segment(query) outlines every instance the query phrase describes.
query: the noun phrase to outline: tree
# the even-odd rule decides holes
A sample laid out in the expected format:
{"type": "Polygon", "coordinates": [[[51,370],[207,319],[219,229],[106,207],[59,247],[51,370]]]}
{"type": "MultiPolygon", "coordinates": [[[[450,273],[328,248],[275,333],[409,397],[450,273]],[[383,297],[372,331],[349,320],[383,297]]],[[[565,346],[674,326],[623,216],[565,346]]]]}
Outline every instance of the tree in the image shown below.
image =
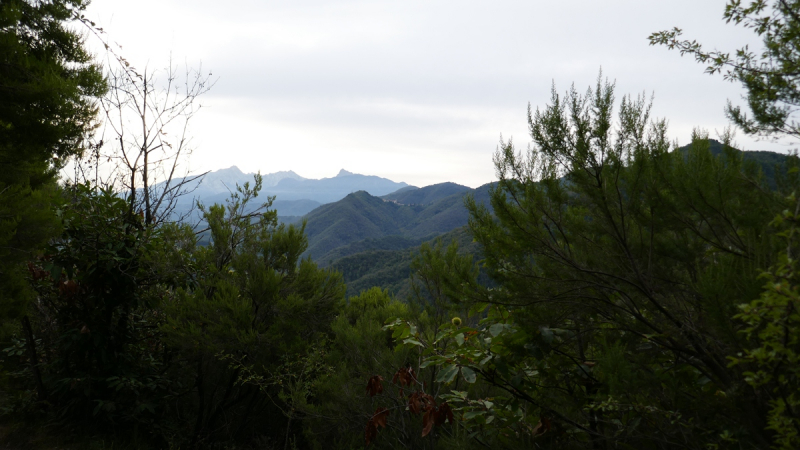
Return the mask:
{"type": "Polygon", "coordinates": [[[682,55],[687,54],[693,55],[698,62],[708,65],[705,71],[712,74],[723,73],[726,80],[740,82],[746,89],[750,116],[729,102],[726,111],[730,119],[746,133],[764,137],[778,137],[785,135],[800,138],[800,124],[794,116],[800,106],[800,9],[800,0],[756,0],[744,7],[741,0],[728,0],[723,17],[726,22],[743,26],[754,31],[763,41],[763,49],[757,54],[746,46],[735,51],[735,56],[723,51],[706,51],[698,41],[681,40],[682,30],[678,28],[654,33],[649,38],[651,45],[665,45],[670,49],[678,49],[682,55]]]}
{"type": "Polygon", "coordinates": [[[202,66],[192,69],[186,66],[184,73],[180,74],[171,57],[165,69],[159,70],[146,67],[142,70],[138,69],[123,56],[120,45],[109,39],[106,31],[85,16],[76,14],[75,18],[105,47],[107,62],[104,75],[108,86],[107,93],[98,99],[104,118],[102,130],[91,137],[91,153],[73,161],[72,183],[89,183],[101,187],[108,187],[126,193],[131,212],[142,212],[147,226],[187,219],[194,208],[194,202],[177,209],[179,199],[195,190],[206,173],[191,175],[187,163],[193,150],[189,130],[190,121],[202,107],[198,99],[213,87],[212,73],[203,73],[202,66]]]}
{"type": "MultiPolygon", "coordinates": [[[[730,367],[728,357],[749,347],[740,323],[730,321],[741,304],[759,296],[762,284],[757,275],[775,262],[781,246],[769,229],[770,218],[788,206],[783,194],[771,191],[760,170],[726,142],[722,154],[712,155],[706,135],[697,131],[688,149],[670,151],[665,121],[651,120],[645,98],[623,97],[614,121],[614,85],[601,80],[583,96],[573,88],[563,96],[554,91],[547,107],[528,112],[532,146],[523,154],[504,141],[494,158],[499,180],[491,193],[491,210],[469,201],[471,232],[485,254],[484,266],[498,287],[480,290],[471,277],[452,272],[448,296],[470,303],[479,322],[465,321],[462,326],[444,325],[434,339],[416,339],[426,351],[426,364],[436,365],[453,380],[460,371],[465,379],[485,383],[503,391],[488,407],[468,392],[454,392],[447,398],[478,433],[497,440],[517,433],[542,445],[563,448],[605,448],[621,446],[656,448],[763,447],[769,443],[766,393],[747,385],[741,366],[730,367]]],[[[790,172],[778,171],[784,191],[791,192],[797,185],[790,172]]],[[[409,329],[409,324],[395,323],[392,327],[409,329]]]]}
{"type": "Polygon", "coordinates": [[[260,174],[253,185],[238,186],[226,204],[200,208],[210,229],[211,241],[208,247],[188,247],[192,268],[187,285],[173,291],[161,304],[165,320],[159,328],[165,343],[181,362],[173,369],[192,394],[177,404],[173,416],[192,419],[180,424],[191,447],[213,440],[231,440],[256,426],[256,417],[262,423],[273,423],[267,433],[288,441],[289,429],[296,414],[286,414],[287,426],[278,425],[284,413],[292,408],[308,377],[302,374],[294,396],[285,393],[284,408],[275,408],[270,400],[279,399],[283,387],[268,383],[279,372],[287,380],[298,381],[285,371],[306,370],[303,365],[283,364],[287,355],[296,355],[299,360],[307,359],[318,350],[330,332],[330,325],[344,295],[344,286],[338,273],[318,268],[310,259],[300,259],[308,246],[303,226],[278,224],[275,211],[270,211],[271,197],[259,208],[250,213],[261,186],[260,174]]]}
{"type": "MultiPolygon", "coordinates": [[[[39,399],[48,401],[42,409],[56,416],[70,416],[75,424],[95,426],[99,423],[121,432],[124,427],[142,424],[151,429],[158,426],[155,415],[159,406],[155,398],[169,394],[169,383],[163,375],[163,349],[153,332],[155,317],[151,308],[162,291],[159,285],[165,280],[147,259],[166,243],[157,236],[158,231],[145,227],[140,216],[129,213],[126,201],[110,190],[98,190],[86,184],[63,189],[66,200],[56,211],[63,224],[62,234],[50,240],[45,258],[29,263],[31,282],[37,295],[30,314],[35,335],[30,330],[10,348],[10,354],[30,359],[31,370],[22,370],[19,391],[35,383],[39,399]],[[23,344],[32,351],[22,353],[14,350],[23,344]]],[[[31,409],[24,402],[14,405],[17,411],[24,412],[31,409]]]]}
{"type": "Polygon", "coordinates": [[[179,198],[191,192],[200,182],[204,174],[190,176],[188,167],[182,167],[192,152],[190,136],[188,132],[191,120],[200,109],[199,98],[214,86],[209,74],[202,73],[202,66],[195,70],[187,70],[181,79],[171,60],[164,73],[165,80],[159,79],[159,71],[145,68],[141,73],[120,56],[110,53],[110,63],[117,66],[107,71],[109,94],[100,99],[106,125],[99,141],[111,141],[98,146],[95,156],[87,161],[90,169],[94,166],[96,184],[99,166],[104,158],[116,162],[115,172],[107,180],[117,188],[127,191],[131,211],[142,211],[146,225],[156,225],[166,221],[176,221],[186,217],[185,212],[173,215],[179,198]]]}
{"type": "MultiPolygon", "coordinates": [[[[408,305],[393,298],[384,290],[374,287],[348,299],[331,325],[333,333],[328,354],[328,364],[334,368],[331,374],[317,380],[318,399],[307,406],[306,435],[311,448],[321,449],[328,448],[335,442],[338,448],[356,448],[364,445],[365,427],[375,415],[377,409],[386,407],[388,419],[394,422],[380,432],[381,438],[375,439],[372,433],[377,431],[377,426],[367,426],[367,436],[372,436],[372,445],[376,447],[390,447],[398,443],[407,448],[422,448],[423,443],[420,438],[422,428],[418,422],[410,420],[401,423],[397,420],[403,413],[405,402],[398,395],[399,389],[392,389],[387,385],[385,390],[373,391],[371,396],[364,391],[368,380],[372,380],[376,390],[380,379],[391,380],[392,374],[409,364],[418,361],[415,349],[405,349],[394,352],[395,343],[383,327],[385,320],[394,317],[411,318],[408,305]]],[[[410,394],[417,386],[406,387],[404,391],[410,394]]]]}
{"type": "Polygon", "coordinates": [[[0,297],[5,317],[14,317],[23,314],[27,289],[21,281],[24,271],[20,263],[30,259],[46,240],[57,233],[57,221],[49,206],[54,193],[54,182],[58,171],[68,157],[79,155],[85,150],[86,136],[94,129],[97,112],[96,99],[105,92],[106,85],[100,69],[85,48],[83,38],[67,24],[82,12],[88,2],[80,0],[55,0],[43,1],[9,0],[0,5],[0,117],[0,272],[4,285],[0,297]]]}
{"type": "Polygon", "coordinates": [[[777,216],[773,222],[778,231],[778,236],[785,240],[786,248],[779,256],[777,263],[761,276],[766,282],[764,290],[758,299],[740,306],[741,312],[735,317],[746,325],[743,332],[751,343],[751,347],[732,357],[733,364],[741,366],[747,370],[744,374],[748,384],[765,393],[769,401],[768,423],[767,428],[775,432],[774,448],[791,449],[800,447],[800,337],[797,332],[800,327],[800,295],[798,291],[797,246],[796,242],[800,217],[800,205],[793,196],[789,201],[795,204],[793,210],[787,209],[777,216]]]}
{"type": "Polygon", "coordinates": [[[3,319],[0,339],[5,340],[19,318],[26,337],[30,366],[38,381],[38,398],[43,401],[46,393],[41,381],[32,331],[27,309],[34,294],[25,279],[27,272],[23,264],[41,250],[47,239],[58,235],[58,221],[51,206],[56,195],[55,182],[57,171],[68,157],[81,154],[88,133],[94,129],[97,112],[95,101],[105,90],[105,82],[100,71],[85,48],[81,36],[66,24],[85,8],[86,2],[75,0],[56,0],[41,2],[10,0],[0,5],[0,121],[0,277],[3,281],[3,288],[0,292],[0,315],[3,319]]]}

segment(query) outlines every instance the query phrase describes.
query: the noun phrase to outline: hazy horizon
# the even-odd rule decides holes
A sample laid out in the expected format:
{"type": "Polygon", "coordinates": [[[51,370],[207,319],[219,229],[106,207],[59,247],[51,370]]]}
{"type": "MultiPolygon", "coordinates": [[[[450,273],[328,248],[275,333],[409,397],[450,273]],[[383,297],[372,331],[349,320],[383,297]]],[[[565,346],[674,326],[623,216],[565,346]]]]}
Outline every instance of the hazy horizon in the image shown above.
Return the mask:
{"type": "MultiPolygon", "coordinates": [[[[359,1],[282,3],[238,0],[225,3],[181,0],[145,0],[135,3],[94,0],[85,14],[106,30],[110,39],[122,45],[124,56],[138,67],[165,67],[172,53],[173,61],[209,70],[219,81],[202,100],[204,107],[190,127],[195,150],[190,169],[196,172],[237,166],[243,171],[268,173],[291,170],[306,178],[332,177],[342,168],[352,172],[378,176],[420,187],[447,181],[475,187],[494,180],[492,155],[502,134],[524,149],[527,143],[526,105],[542,107],[548,102],[552,82],[561,93],[574,83],[579,92],[595,84],[599,70],[617,85],[616,95],[654,95],[653,116],[669,120],[671,138],[686,145],[695,126],[709,130],[712,137],[729,124],[723,111],[727,99],[742,105],[740,86],[703,73],[704,66],[665,48],[648,46],[648,34],[677,26],[708,47],[732,51],[746,43],[757,44],[750,31],[724,24],[722,17],[725,1],[650,3],[628,0],[600,3],[587,0],[552,3],[512,1],[486,3],[449,1],[385,3],[359,1]]],[[[758,142],[739,133],[736,140],[744,150],[787,151],[795,142],[758,142]]],[[[89,45],[101,56],[101,44],[89,38],[89,45]]]]}

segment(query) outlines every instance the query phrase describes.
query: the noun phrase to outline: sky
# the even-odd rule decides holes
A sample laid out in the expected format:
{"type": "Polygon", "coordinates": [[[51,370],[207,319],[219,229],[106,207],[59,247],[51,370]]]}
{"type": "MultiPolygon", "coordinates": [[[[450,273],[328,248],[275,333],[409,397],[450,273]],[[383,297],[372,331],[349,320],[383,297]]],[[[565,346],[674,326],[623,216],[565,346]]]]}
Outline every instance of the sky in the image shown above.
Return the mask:
{"type": "MultiPolygon", "coordinates": [[[[492,156],[502,136],[524,149],[529,141],[526,109],[546,106],[553,82],[560,93],[574,84],[580,92],[595,84],[599,73],[615,82],[617,99],[627,94],[654,96],[652,115],[668,120],[671,139],[687,145],[693,128],[700,127],[714,136],[729,124],[723,112],[727,99],[743,105],[741,86],[704,73],[704,66],[667,48],[650,46],[647,38],[652,32],[680,27],[686,38],[699,40],[710,49],[730,50],[759,43],[751,32],[723,22],[724,0],[595,0],[393,1],[143,0],[131,1],[93,0],[85,15],[101,26],[134,66],[159,71],[172,63],[207,70],[217,82],[200,100],[204,108],[190,122],[193,152],[189,170],[196,172],[237,166],[244,172],[292,170],[307,178],[333,177],[342,169],[422,186],[449,181],[473,187],[495,180],[492,156]]],[[[796,142],[759,142],[740,133],[735,141],[745,150],[789,151],[796,142]]],[[[91,38],[88,45],[102,57],[102,45],[91,38]]]]}

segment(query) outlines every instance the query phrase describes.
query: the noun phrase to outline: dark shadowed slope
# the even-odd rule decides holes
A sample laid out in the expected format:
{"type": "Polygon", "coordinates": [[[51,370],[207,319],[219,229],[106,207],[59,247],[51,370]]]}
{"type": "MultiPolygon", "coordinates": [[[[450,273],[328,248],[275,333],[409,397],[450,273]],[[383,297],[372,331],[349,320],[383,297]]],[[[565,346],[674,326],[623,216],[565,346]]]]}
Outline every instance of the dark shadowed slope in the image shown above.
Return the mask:
{"type": "MultiPolygon", "coordinates": [[[[406,299],[411,295],[411,286],[409,278],[411,271],[410,266],[413,260],[418,254],[419,244],[411,248],[400,250],[368,250],[347,256],[335,261],[329,266],[342,273],[347,289],[347,296],[357,295],[361,292],[375,286],[388,290],[399,298],[406,299]]],[[[474,242],[465,227],[460,227],[427,241],[432,245],[439,239],[446,247],[453,241],[457,241],[459,248],[459,253],[472,255],[477,259],[481,258],[479,245],[474,242]]]]}
{"type": "Polygon", "coordinates": [[[406,207],[382,200],[363,191],[360,191],[349,195],[337,202],[321,206],[310,213],[306,217],[307,223],[306,232],[309,238],[309,247],[306,253],[316,260],[324,261],[323,255],[336,248],[358,241],[371,238],[378,238],[390,235],[402,234],[402,225],[408,222],[414,217],[415,213],[412,207],[406,207]]]}
{"type": "Polygon", "coordinates": [[[445,182],[417,189],[409,189],[405,188],[387,195],[382,196],[383,199],[393,201],[400,204],[407,205],[427,205],[455,194],[460,194],[469,191],[469,187],[449,182],[445,182]]]}
{"type": "Polygon", "coordinates": [[[309,240],[309,248],[306,254],[324,265],[351,252],[341,248],[356,244],[357,251],[376,250],[395,250],[399,247],[417,245],[422,241],[463,226],[467,224],[468,214],[464,204],[464,196],[469,193],[482,203],[488,202],[488,184],[477,189],[464,191],[440,199],[429,205],[401,205],[361,192],[349,195],[343,200],[317,208],[306,216],[307,224],[306,230],[309,240]]]}

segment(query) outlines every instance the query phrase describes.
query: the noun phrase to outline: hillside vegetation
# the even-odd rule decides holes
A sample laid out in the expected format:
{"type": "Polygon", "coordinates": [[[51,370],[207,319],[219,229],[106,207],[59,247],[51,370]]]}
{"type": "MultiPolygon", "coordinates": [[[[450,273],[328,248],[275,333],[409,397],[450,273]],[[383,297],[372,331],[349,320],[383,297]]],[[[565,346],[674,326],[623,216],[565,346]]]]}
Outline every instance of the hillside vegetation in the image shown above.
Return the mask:
{"type": "MultiPolygon", "coordinates": [[[[186,129],[213,81],[206,70],[137,70],[110,41],[107,61],[98,64],[85,46],[87,35],[103,38],[105,32],[86,18],[83,0],[3,0],[0,9],[0,287],[0,448],[29,449],[340,450],[369,449],[650,450],[795,450],[800,441],[800,157],[736,150],[731,129],[714,141],[699,127],[688,145],[676,149],[665,119],[653,118],[646,96],[617,95],[616,83],[602,77],[588,90],[552,88],[550,101],[527,112],[531,142],[523,150],[502,139],[493,157],[496,181],[473,189],[448,182],[420,188],[341,170],[336,177],[309,181],[292,172],[247,176],[235,167],[209,174],[206,199],[195,206],[199,225],[174,218],[192,181],[177,173],[187,153],[187,138],[166,125],[186,129]]],[[[728,1],[723,17],[754,32],[764,41],[762,51],[708,52],[696,41],[681,41],[679,28],[652,34],[649,41],[686,53],[746,88],[748,112],[729,104],[727,116],[748,135],[776,139],[799,136],[800,0],[728,1]]]]}
{"type": "MultiPolygon", "coordinates": [[[[309,240],[309,247],[306,254],[316,260],[327,263],[339,256],[338,249],[362,241],[374,242],[377,247],[369,247],[373,249],[380,249],[380,239],[390,236],[402,238],[394,241],[396,245],[401,242],[412,245],[466,225],[469,215],[464,203],[465,195],[472,195],[478,202],[485,202],[488,198],[489,184],[470,190],[435,185],[430,187],[407,191],[402,194],[415,193],[416,198],[423,198],[431,202],[426,204],[403,205],[361,192],[351,194],[341,201],[321,206],[305,216],[307,223],[306,230],[309,240]],[[457,193],[449,193],[455,189],[457,193]]],[[[364,243],[362,247],[373,244],[364,243]]]]}
{"type": "Polygon", "coordinates": [[[386,200],[390,200],[403,205],[427,205],[446,197],[456,194],[467,192],[470,188],[455,183],[445,182],[424,187],[418,189],[411,187],[403,188],[390,194],[380,197],[386,200]]]}

